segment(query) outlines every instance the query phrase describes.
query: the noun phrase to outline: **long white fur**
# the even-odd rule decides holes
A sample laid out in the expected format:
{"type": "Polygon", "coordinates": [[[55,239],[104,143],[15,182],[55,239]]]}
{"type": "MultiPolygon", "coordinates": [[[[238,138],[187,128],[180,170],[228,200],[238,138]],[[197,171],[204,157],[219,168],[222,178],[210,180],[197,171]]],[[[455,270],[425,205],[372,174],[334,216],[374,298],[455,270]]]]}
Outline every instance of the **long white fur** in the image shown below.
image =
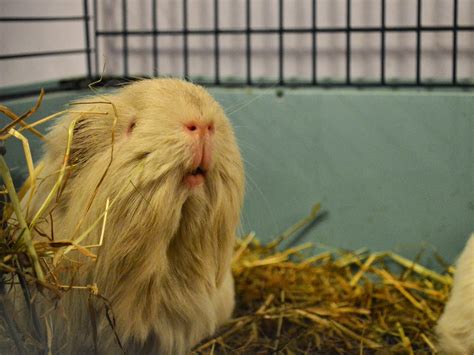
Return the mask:
{"type": "Polygon", "coordinates": [[[457,262],[457,267],[451,292],[450,298],[447,303],[444,311],[438,322],[436,329],[438,336],[438,344],[443,353],[448,354],[470,355],[474,354],[474,234],[472,234],[457,262]]]}
{"type": "MultiPolygon", "coordinates": [[[[103,245],[99,248],[97,262],[87,261],[74,280],[74,284],[97,284],[100,293],[111,302],[116,321],[118,334],[126,350],[131,353],[184,354],[201,339],[212,334],[216,328],[230,317],[234,306],[234,289],[230,266],[236,228],[238,224],[244,189],[243,165],[232,128],[221,107],[203,88],[184,81],[169,79],[151,79],[134,83],[110,95],[93,97],[86,100],[89,104],[74,106],[73,111],[105,112],[109,115],[83,114],[76,127],[71,153],[71,161],[74,165],[60,197],[46,213],[39,227],[46,232],[50,229],[48,212],[52,211],[55,240],[70,239],[85,231],[103,213],[107,199],[114,202],[108,214],[103,245]],[[182,125],[190,120],[214,123],[212,163],[203,186],[191,189],[183,185],[183,176],[191,170],[193,144],[182,125]],[[115,111],[117,115],[113,160],[87,213],[87,208],[111,157],[111,132],[115,111]],[[78,221],[85,216],[79,230],[75,231],[78,221]]],[[[87,304],[87,292],[72,289],[61,300],[67,322],[54,312],[56,349],[65,344],[68,353],[83,353],[93,348],[91,325],[87,304]]],[[[63,161],[67,137],[67,126],[80,114],[70,113],[61,119],[48,135],[44,158],[45,169],[39,178],[41,182],[33,200],[30,216],[36,212],[57,179],[57,173],[63,161]]],[[[118,348],[100,302],[95,302],[100,320],[98,338],[101,353],[117,353],[118,348]]],[[[98,243],[101,230],[100,223],[81,244],[89,245],[98,243]]],[[[67,284],[72,278],[63,274],[62,282],[67,284]]],[[[71,256],[86,261],[75,251],[71,256]]]]}

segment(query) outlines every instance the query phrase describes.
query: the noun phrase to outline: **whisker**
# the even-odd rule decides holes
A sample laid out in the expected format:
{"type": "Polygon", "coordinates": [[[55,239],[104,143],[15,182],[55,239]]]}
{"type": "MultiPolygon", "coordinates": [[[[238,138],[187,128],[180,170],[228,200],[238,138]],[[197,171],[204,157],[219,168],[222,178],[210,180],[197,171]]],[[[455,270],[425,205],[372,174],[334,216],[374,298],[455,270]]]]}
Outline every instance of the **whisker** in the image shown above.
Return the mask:
{"type": "Polygon", "coordinates": [[[247,172],[246,177],[247,181],[252,183],[255,187],[258,193],[261,195],[265,205],[270,215],[271,221],[275,230],[274,230],[273,234],[278,235],[280,229],[277,223],[277,221],[270,204],[268,200],[263,192],[255,181],[254,181],[249,172],[247,172]]]}
{"type": "Polygon", "coordinates": [[[260,93],[260,94],[245,102],[236,104],[228,107],[224,109],[224,113],[225,111],[227,115],[230,116],[235,113],[238,112],[244,108],[248,106],[257,100],[258,100],[264,96],[267,92],[260,93]],[[229,112],[227,111],[231,109],[233,110],[229,112]]]}

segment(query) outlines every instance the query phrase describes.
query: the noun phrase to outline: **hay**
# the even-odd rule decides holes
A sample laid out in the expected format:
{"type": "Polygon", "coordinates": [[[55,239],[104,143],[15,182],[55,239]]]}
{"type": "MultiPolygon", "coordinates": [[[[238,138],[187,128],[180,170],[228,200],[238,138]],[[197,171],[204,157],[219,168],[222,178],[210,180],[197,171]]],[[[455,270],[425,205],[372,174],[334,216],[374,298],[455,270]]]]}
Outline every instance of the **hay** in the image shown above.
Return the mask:
{"type": "MultiPolygon", "coordinates": [[[[325,252],[307,257],[303,256],[313,245],[308,243],[280,251],[282,243],[319,216],[320,206],[316,205],[308,216],[291,227],[271,243],[262,246],[252,233],[237,242],[233,263],[237,303],[234,317],[212,337],[204,340],[194,348],[193,352],[199,354],[228,353],[281,353],[285,354],[308,353],[435,353],[435,341],[432,330],[443,309],[452,281],[450,274],[440,274],[394,253],[370,253],[366,250],[325,252]]],[[[84,234],[70,241],[32,240],[31,235],[40,216],[36,214],[31,221],[25,221],[19,202],[25,192],[16,193],[4,157],[0,156],[0,170],[5,186],[2,193],[9,196],[3,209],[2,238],[0,244],[0,293],[5,293],[7,285],[18,279],[25,291],[27,282],[60,295],[71,288],[82,289],[97,297],[102,297],[94,285],[61,285],[49,265],[70,251],[75,250],[93,260],[97,257],[89,250],[101,245],[80,246],[84,234]]],[[[34,179],[41,167],[34,168],[27,139],[20,133],[26,129],[42,139],[45,139],[34,127],[63,113],[54,114],[28,125],[25,120],[38,109],[44,95],[42,91],[36,105],[23,115],[18,116],[6,107],[0,105],[0,112],[13,121],[1,129],[0,142],[12,138],[20,139],[24,147],[25,157],[30,175],[25,187],[34,190],[34,179]]],[[[9,313],[8,299],[0,296],[0,312],[4,319],[4,331],[9,330],[18,351],[25,350],[18,336],[13,314],[9,313]]],[[[45,210],[59,189],[68,166],[67,154],[72,138],[72,125],[65,159],[57,183],[41,210],[45,210]]],[[[103,236],[109,205],[109,200],[105,211],[88,230],[101,223],[103,236]]],[[[47,333],[42,342],[51,343],[51,325],[47,322],[47,333]]],[[[33,322],[39,316],[32,311],[33,322]]],[[[26,292],[24,297],[31,301],[26,292]]]]}
{"type": "MultiPolygon", "coordinates": [[[[55,266],[55,261],[73,249],[93,260],[97,257],[89,249],[97,246],[81,246],[77,240],[66,240],[56,241],[53,236],[42,232],[36,224],[45,218],[42,214],[53,202],[66,182],[65,175],[70,166],[68,161],[74,126],[77,120],[74,120],[69,128],[69,135],[63,165],[60,169],[56,183],[37,213],[28,221],[26,217],[33,196],[36,191],[36,179],[42,167],[34,166],[28,139],[20,132],[27,130],[44,141],[45,137],[34,127],[56,117],[65,111],[43,118],[30,125],[25,122],[40,106],[44,96],[44,90],[41,90],[36,105],[23,114],[18,115],[4,105],[0,105],[0,113],[12,121],[0,129],[0,174],[3,184],[1,191],[3,199],[1,223],[0,256],[0,321],[0,335],[10,334],[10,340],[0,336],[0,352],[11,352],[25,353],[41,351],[50,348],[52,342],[51,321],[49,316],[40,316],[36,305],[39,301],[37,295],[41,293],[42,298],[50,300],[52,305],[67,291],[74,289],[84,290],[94,297],[102,298],[94,285],[62,285],[56,276],[64,270],[55,266]],[[16,138],[21,142],[29,175],[23,187],[17,192],[14,185],[9,168],[4,157],[5,151],[5,141],[16,138]],[[34,333],[34,335],[19,325],[24,321],[17,316],[11,297],[4,297],[9,290],[14,290],[14,285],[18,285],[27,306],[34,333]],[[40,329],[44,322],[46,329],[46,335],[40,329]],[[45,238],[33,238],[34,233],[45,238]]],[[[99,218],[97,223],[103,221],[105,225],[108,206],[107,202],[106,210],[99,218]]],[[[79,265],[68,272],[74,273],[79,265]]]]}
{"type": "MultiPolygon", "coordinates": [[[[432,330],[444,307],[452,280],[450,274],[442,275],[394,253],[370,253],[364,250],[353,252],[344,251],[326,252],[305,258],[300,251],[311,246],[306,244],[290,249],[279,251],[278,247],[284,236],[264,246],[255,240],[255,234],[251,233],[243,240],[239,241],[233,263],[237,301],[235,317],[214,336],[201,342],[193,351],[198,354],[227,353],[276,353],[289,354],[310,353],[353,354],[392,353],[436,353],[435,340],[432,330]]],[[[312,214],[289,230],[296,230],[314,217],[314,209],[312,214]]]]}

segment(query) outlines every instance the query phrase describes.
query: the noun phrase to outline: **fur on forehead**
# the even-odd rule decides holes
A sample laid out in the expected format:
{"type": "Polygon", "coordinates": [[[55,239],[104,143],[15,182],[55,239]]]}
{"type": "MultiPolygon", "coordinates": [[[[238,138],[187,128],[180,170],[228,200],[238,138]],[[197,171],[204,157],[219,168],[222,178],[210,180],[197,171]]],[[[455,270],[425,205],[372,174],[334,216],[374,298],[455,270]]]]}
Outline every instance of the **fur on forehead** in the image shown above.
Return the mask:
{"type": "Polygon", "coordinates": [[[159,109],[171,113],[189,113],[190,110],[195,115],[197,114],[201,116],[222,114],[220,107],[210,94],[202,87],[182,80],[170,79],[147,79],[132,84],[124,88],[120,94],[121,98],[137,110],[139,111],[151,109],[159,109]]]}

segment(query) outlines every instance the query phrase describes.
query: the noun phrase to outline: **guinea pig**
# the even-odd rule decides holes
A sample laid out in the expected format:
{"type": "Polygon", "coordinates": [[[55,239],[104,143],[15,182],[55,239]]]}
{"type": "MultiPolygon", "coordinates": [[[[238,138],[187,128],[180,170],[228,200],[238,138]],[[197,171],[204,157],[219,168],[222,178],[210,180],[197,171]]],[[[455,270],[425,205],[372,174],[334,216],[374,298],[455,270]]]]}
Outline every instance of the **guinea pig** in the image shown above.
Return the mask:
{"type": "Polygon", "coordinates": [[[66,292],[61,301],[63,316],[52,316],[57,325],[52,338],[64,342],[55,348],[66,347],[68,353],[92,352],[97,343],[100,353],[118,353],[117,336],[124,350],[130,353],[184,354],[231,317],[234,306],[234,289],[231,265],[235,234],[239,221],[244,192],[244,173],[242,160],[231,125],[222,108],[204,88],[185,81],[173,79],[149,79],[133,83],[110,94],[98,95],[75,103],[70,110],[47,134],[43,160],[44,168],[38,179],[37,188],[29,208],[29,217],[37,213],[56,182],[64,160],[69,131],[73,131],[67,173],[53,204],[45,211],[38,228],[43,234],[54,233],[54,240],[73,240],[93,228],[79,244],[85,246],[103,243],[91,251],[98,254],[94,262],[74,251],[66,255],[59,264],[66,264],[68,259],[82,260],[84,264],[77,275],[60,274],[62,284],[87,285],[96,284],[100,295],[107,300],[115,319],[115,331],[97,305],[97,339],[94,343],[90,316],[87,291],[75,289],[66,292]],[[109,205],[106,222],[102,219],[108,201],[109,205]],[[60,319],[68,320],[63,326],[60,319]]]}
{"type": "Polygon", "coordinates": [[[450,297],[445,307],[444,311],[437,324],[436,329],[438,337],[438,345],[444,354],[449,354],[470,355],[474,354],[474,234],[472,234],[457,262],[457,268],[454,277],[454,282],[452,288],[450,297]]]}

